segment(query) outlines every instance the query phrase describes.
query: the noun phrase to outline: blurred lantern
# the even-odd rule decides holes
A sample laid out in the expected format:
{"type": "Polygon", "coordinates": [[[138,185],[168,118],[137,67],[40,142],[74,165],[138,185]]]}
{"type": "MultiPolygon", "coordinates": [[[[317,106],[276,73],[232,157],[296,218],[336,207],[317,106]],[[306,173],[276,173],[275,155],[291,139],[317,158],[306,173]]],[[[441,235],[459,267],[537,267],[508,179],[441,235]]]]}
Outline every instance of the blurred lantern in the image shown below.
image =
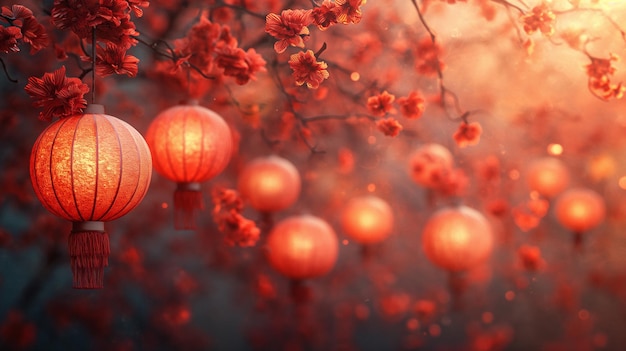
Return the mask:
{"type": "Polygon", "coordinates": [[[454,162],[451,154],[448,149],[441,145],[432,143],[421,146],[412,153],[409,159],[409,172],[414,182],[428,188],[435,188],[441,185],[441,183],[446,177],[448,173],[452,170],[454,162]]]}
{"type": "Polygon", "coordinates": [[[104,221],[110,221],[125,215],[139,204],[145,195],[150,183],[152,168],[150,151],[142,136],[130,124],[105,114],[103,105],[88,105],[84,114],[61,119],[49,126],[38,138],[33,147],[30,162],[30,174],[35,193],[46,208],[54,214],[73,222],[73,228],[68,240],[74,288],[103,288],[103,268],[108,265],[108,258],[110,251],[108,236],[104,229],[104,221]]]}
{"type": "Polygon", "coordinates": [[[196,101],[188,104],[175,106],[160,113],[151,123],[146,134],[146,140],[152,152],[154,167],[159,174],[177,183],[174,199],[175,229],[196,229],[196,212],[204,208],[204,203],[201,191],[201,182],[207,181],[222,172],[230,160],[232,148],[232,137],[230,129],[224,120],[217,113],[198,105],[196,101]]]}
{"type": "Polygon", "coordinates": [[[238,188],[243,198],[247,200],[253,208],[258,211],[268,213],[282,210],[290,206],[295,203],[300,193],[301,187],[301,180],[298,171],[294,165],[286,159],[276,156],[270,156],[255,159],[246,165],[239,176],[238,188]]]}
{"type": "Polygon", "coordinates": [[[296,280],[319,277],[325,275],[333,268],[338,256],[338,240],[334,231],[328,223],[317,217],[309,215],[302,215],[287,218],[277,223],[267,238],[267,256],[271,266],[284,276],[296,280]]]}
{"type": "Polygon", "coordinates": [[[555,205],[555,214],[558,221],[562,226],[572,231],[575,235],[574,241],[575,245],[579,245],[582,239],[581,235],[585,232],[599,225],[605,219],[606,209],[604,201],[600,195],[592,190],[583,188],[572,188],[562,193],[557,199],[555,205]]]}
{"type": "Polygon", "coordinates": [[[385,201],[378,197],[369,195],[351,199],[346,205],[342,214],[341,221],[342,228],[345,234],[357,242],[363,244],[371,244],[380,242],[387,238],[391,233],[393,228],[393,215],[391,207],[385,201]]]}
{"type": "Polygon", "coordinates": [[[552,157],[544,157],[535,160],[530,163],[527,173],[527,181],[529,188],[533,191],[537,191],[539,194],[548,198],[552,198],[559,194],[568,186],[570,177],[569,172],[565,164],[560,159],[552,157]]]}
{"type": "Polygon", "coordinates": [[[425,253],[432,263],[451,272],[466,271],[486,260],[492,251],[494,238],[491,227],[486,218],[476,210],[465,206],[459,206],[442,209],[434,213],[428,220],[423,230],[422,237],[422,242],[425,253]]]}

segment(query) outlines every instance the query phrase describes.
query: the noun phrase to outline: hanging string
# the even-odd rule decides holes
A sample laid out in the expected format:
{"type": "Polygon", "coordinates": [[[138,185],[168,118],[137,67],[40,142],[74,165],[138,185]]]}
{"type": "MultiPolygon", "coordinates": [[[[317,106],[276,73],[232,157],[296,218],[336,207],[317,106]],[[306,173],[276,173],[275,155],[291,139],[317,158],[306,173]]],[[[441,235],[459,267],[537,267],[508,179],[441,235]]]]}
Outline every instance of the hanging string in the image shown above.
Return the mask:
{"type": "Polygon", "coordinates": [[[92,92],[91,103],[94,104],[95,102],[95,89],[96,73],[95,75],[96,67],[96,26],[92,26],[92,54],[91,52],[92,59],[92,92]]]}

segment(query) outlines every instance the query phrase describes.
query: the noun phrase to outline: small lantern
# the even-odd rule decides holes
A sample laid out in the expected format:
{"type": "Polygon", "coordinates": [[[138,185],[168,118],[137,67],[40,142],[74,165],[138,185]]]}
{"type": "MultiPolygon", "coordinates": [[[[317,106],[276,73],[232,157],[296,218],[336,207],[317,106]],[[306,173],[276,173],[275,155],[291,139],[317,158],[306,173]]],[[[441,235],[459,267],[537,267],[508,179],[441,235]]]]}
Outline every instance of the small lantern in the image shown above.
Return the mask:
{"type": "Polygon", "coordinates": [[[268,213],[279,211],[287,208],[296,202],[300,193],[301,187],[301,180],[298,171],[294,165],[286,159],[276,156],[268,156],[254,159],[244,167],[239,177],[238,184],[238,188],[243,198],[249,202],[251,207],[261,212],[268,213]]]}
{"type": "Polygon", "coordinates": [[[570,177],[569,172],[565,164],[560,159],[552,157],[544,157],[535,160],[529,164],[527,175],[527,182],[530,190],[537,191],[539,194],[548,198],[552,198],[559,194],[568,186],[570,177]]]}
{"type": "Polygon", "coordinates": [[[328,223],[317,217],[309,215],[294,216],[284,219],[276,224],[267,239],[267,257],[271,266],[281,274],[291,279],[298,280],[319,277],[325,275],[333,268],[338,256],[338,240],[334,231],[328,223]]]}
{"type": "Polygon", "coordinates": [[[150,184],[152,169],[150,151],[142,136],[130,124],[104,113],[103,105],[88,105],[84,114],[61,119],[50,125],[38,138],[33,147],[30,162],[30,174],[35,193],[46,209],[58,216],[73,222],[73,228],[68,240],[74,288],[103,288],[103,268],[108,265],[110,249],[108,236],[104,229],[104,221],[110,221],[125,215],[139,204],[145,195],[150,184]]]}
{"type": "Polygon", "coordinates": [[[442,209],[434,213],[428,220],[423,230],[422,237],[422,242],[425,253],[432,263],[451,272],[466,271],[485,261],[491,253],[494,239],[491,227],[486,218],[479,212],[466,206],[459,206],[442,209]]]}
{"type": "Polygon", "coordinates": [[[580,244],[581,235],[585,232],[596,227],[605,219],[606,209],[604,201],[600,195],[593,190],[582,188],[573,188],[565,191],[557,198],[555,205],[555,214],[558,221],[562,226],[572,231],[575,235],[575,244],[580,244]]]}
{"type": "Polygon", "coordinates": [[[345,234],[357,242],[363,244],[371,244],[378,243],[386,239],[392,232],[394,220],[392,210],[386,201],[376,196],[368,195],[369,196],[356,197],[350,200],[345,207],[342,214],[341,221],[342,228],[345,234]]]}
{"type": "Polygon", "coordinates": [[[174,106],[160,113],[151,123],[146,134],[146,140],[152,152],[154,167],[157,172],[168,179],[177,183],[177,188],[174,195],[175,229],[195,229],[197,211],[204,208],[204,203],[201,192],[201,183],[210,179],[221,173],[229,163],[232,150],[232,137],[230,129],[224,120],[215,112],[191,102],[185,105],[174,106]]]}
{"type": "Polygon", "coordinates": [[[415,183],[428,188],[434,188],[438,187],[452,169],[454,164],[453,158],[449,150],[440,144],[431,143],[422,145],[411,154],[409,158],[409,173],[415,183]]]}

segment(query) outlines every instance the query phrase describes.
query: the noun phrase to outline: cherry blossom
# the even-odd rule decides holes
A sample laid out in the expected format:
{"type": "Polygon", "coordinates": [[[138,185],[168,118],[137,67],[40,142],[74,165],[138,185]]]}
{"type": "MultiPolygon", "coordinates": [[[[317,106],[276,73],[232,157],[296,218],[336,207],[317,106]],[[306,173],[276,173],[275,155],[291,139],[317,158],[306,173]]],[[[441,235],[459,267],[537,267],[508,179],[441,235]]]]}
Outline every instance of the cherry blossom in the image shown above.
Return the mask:
{"type": "Polygon", "coordinates": [[[417,119],[421,117],[424,111],[425,107],[425,101],[419,92],[415,91],[411,91],[408,96],[404,97],[400,97],[397,102],[400,106],[400,111],[403,116],[410,119],[417,119]]]}
{"type": "Polygon", "coordinates": [[[297,85],[302,85],[306,83],[307,87],[313,89],[317,89],[322,82],[329,77],[329,73],[326,69],[328,65],[322,61],[318,61],[314,54],[310,49],[305,52],[301,52],[291,55],[289,62],[289,65],[293,71],[293,76],[297,85]]]}
{"type": "Polygon", "coordinates": [[[475,145],[479,143],[482,132],[482,127],[478,122],[474,122],[470,123],[462,122],[459,126],[457,130],[453,135],[453,138],[459,147],[463,148],[468,146],[475,145]]]}
{"type": "Polygon", "coordinates": [[[391,94],[384,90],[381,94],[375,95],[368,98],[367,103],[367,107],[368,111],[378,117],[382,117],[389,113],[395,113],[395,109],[394,109],[392,104],[395,99],[395,95],[391,94]]]}
{"type": "Polygon", "coordinates": [[[396,137],[400,132],[403,128],[401,124],[395,119],[391,117],[387,117],[389,118],[380,119],[376,121],[376,127],[383,133],[387,136],[396,137]]]}
{"type": "Polygon", "coordinates": [[[274,45],[274,48],[277,53],[283,53],[289,45],[304,48],[304,39],[310,34],[308,27],[313,21],[312,10],[293,10],[289,9],[282,11],[280,15],[271,13],[266,16],[266,22],[265,31],[278,40],[274,45]]]}

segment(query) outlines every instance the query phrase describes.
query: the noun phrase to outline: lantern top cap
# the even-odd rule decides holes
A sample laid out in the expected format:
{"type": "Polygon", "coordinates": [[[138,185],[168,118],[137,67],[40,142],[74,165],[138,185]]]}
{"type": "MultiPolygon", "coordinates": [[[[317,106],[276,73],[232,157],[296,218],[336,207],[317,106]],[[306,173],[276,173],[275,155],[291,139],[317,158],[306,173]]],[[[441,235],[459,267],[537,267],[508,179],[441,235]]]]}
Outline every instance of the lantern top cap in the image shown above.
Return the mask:
{"type": "Polygon", "coordinates": [[[104,114],[105,112],[104,106],[100,104],[88,104],[84,111],[85,114],[104,114]]]}

